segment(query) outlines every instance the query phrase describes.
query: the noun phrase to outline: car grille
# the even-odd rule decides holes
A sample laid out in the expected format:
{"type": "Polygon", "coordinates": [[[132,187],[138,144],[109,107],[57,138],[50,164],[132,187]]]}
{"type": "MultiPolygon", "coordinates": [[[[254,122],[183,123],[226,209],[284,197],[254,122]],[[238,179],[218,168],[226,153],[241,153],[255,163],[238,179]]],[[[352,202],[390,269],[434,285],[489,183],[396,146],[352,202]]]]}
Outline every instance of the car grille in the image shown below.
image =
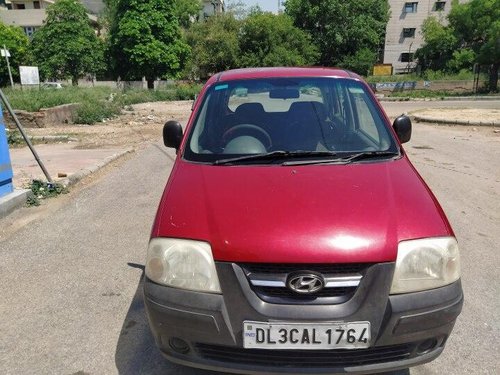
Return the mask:
{"type": "Polygon", "coordinates": [[[366,270],[373,264],[365,263],[333,264],[278,264],[256,263],[238,264],[243,270],[248,280],[253,291],[263,300],[270,303],[281,304],[339,304],[348,301],[354,294],[366,270]],[[311,294],[299,294],[286,287],[286,281],[289,275],[300,271],[311,271],[317,274],[321,274],[326,280],[334,280],[333,285],[328,285],[318,292],[311,294]],[[350,284],[345,285],[341,280],[351,279],[350,284]]]}
{"type": "Polygon", "coordinates": [[[287,288],[277,287],[259,287],[254,286],[253,289],[259,294],[271,297],[277,297],[297,299],[311,299],[331,297],[343,297],[352,295],[355,291],[357,287],[325,288],[311,296],[301,295],[295,293],[287,288]]]}
{"type": "Polygon", "coordinates": [[[404,360],[410,358],[415,347],[415,344],[405,344],[372,348],[347,350],[343,349],[331,350],[274,350],[250,349],[202,344],[196,344],[195,347],[199,355],[206,359],[223,362],[278,367],[309,367],[320,368],[357,366],[404,360]]]}
{"type": "Polygon", "coordinates": [[[284,264],[262,263],[247,263],[239,265],[249,272],[261,274],[270,274],[289,273],[301,270],[307,270],[317,272],[323,274],[339,274],[360,273],[370,266],[370,263],[357,263],[335,264],[284,264]]]}

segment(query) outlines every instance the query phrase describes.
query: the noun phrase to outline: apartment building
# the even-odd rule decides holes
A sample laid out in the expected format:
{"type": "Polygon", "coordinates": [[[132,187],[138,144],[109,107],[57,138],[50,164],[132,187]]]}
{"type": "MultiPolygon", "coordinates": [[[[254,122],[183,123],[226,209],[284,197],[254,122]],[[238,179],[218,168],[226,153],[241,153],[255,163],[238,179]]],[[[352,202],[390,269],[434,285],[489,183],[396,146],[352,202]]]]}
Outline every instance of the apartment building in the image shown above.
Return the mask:
{"type": "MultiPolygon", "coordinates": [[[[0,21],[7,25],[14,26],[18,26],[22,28],[27,36],[31,37],[36,30],[38,28],[43,25],[46,17],[46,9],[49,5],[53,4],[55,0],[0,0],[0,21]]],[[[101,0],[86,0],[82,1],[87,10],[94,9],[99,9],[103,5],[101,0]]],[[[89,14],[90,21],[97,27],[97,16],[89,14]]]]}
{"type": "Polygon", "coordinates": [[[225,4],[224,0],[203,0],[202,9],[200,13],[200,20],[203,20],[211,16],[222,13],[225,11],[225,4]]]}
{"type": "Polygon", "coordinates": [[[447,15],[451,9],[452,4],[452,0],[389,0],[391,12],[391,17],[387,25],[383,60],[384,64],[392,64],[394,74],[410,72],[416,68],[416,64],[414,60],[414,52],[423,45],[422,24],[427,17],[433,16],[445,24],[447,15]]]}

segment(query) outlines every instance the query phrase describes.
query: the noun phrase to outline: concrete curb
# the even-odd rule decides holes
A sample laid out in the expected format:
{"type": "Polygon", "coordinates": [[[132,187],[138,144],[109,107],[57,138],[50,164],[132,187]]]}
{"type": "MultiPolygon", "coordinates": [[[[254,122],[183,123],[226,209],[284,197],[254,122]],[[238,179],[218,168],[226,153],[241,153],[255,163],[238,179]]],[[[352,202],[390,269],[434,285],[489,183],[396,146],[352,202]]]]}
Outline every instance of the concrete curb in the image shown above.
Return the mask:
{"type": "Polygon", "coordinates": [[[122,152],[117,153],[106,158],[99,163],[89,168],[80,171],[70,175],[66,178],[62,180],[56,181],[67,187],[74,185],[85,177],[94,173],[98,171],[107,165],[116,160],[122,157],[127,154],[135,152],[135,148],[130,148],[122,152]]]}
{"type": "Polygon", "coordinates": [[[448,120],[440,118],[426,117],[428,116],[411,115],[412,120],[419,122],[432,123],[450,125],[474,126],[476,126],[500,127],[500,122],[494,121],[479,121],[457,120],[448,120]]]}
{"type": "Polygon", "coordinates": [[[500,96],[470,96],[468,97],[453,97],[431,98],[422,98],[400,97],[378,97],[378,101],[394,102],[405,101],[419,101],[417,102],[426,101],[485,101],[493,101],[497,100],[500,101],[500,96]]]}
{"type": "Polygon", "coordinates": [[[31,193],[31,190],[27,189],[17,189],[10,193],[5,196],[0,198],[0,219],[5,217],[18,208],[25,205],[28,197],[31,193]]]}

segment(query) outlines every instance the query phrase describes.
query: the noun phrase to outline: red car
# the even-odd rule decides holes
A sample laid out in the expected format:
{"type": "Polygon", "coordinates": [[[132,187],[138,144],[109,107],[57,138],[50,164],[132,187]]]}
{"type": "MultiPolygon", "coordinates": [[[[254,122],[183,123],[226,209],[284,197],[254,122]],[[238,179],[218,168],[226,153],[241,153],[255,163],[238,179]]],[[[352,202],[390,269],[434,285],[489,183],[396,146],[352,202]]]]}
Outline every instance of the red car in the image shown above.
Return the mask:
{"type": "Polygon", "coordinates": [[[164,128],[164,145],[177,149],[177,157],[158,209],[147,254],[144,294],[148,320],[159,349],[173,362],[205,369],[249,374],[348,373],[373,373],[401,369],[428,362],[441,354],[463,304],[458,246],[453,232],[439,204],[409,160],[401,144],[411,139],[411,121],[402,115],[392,125],[366,83],[358,76],[345,70],[321,68],[266,68],[227,71],[214,76],[207,82],[195,104],[184,133],[179,122],[169,121],[164,128]]]}

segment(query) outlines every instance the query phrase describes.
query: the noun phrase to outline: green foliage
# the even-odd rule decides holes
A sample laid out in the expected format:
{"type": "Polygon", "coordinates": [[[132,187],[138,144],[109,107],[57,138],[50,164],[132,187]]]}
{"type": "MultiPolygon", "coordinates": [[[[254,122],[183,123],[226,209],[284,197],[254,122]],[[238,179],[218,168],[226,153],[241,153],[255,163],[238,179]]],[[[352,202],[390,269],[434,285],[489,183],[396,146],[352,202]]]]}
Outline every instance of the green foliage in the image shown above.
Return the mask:
{"type": "Polygon", "coordinates": [[[489,91],[496,91],[498,84],[498,73],[500,66],[500,0],[472,0],[465,3],[453,2],[452,8],[448,16],[449,26],[443,26],[434,18],[427,19],[424,23],[423,32],[425,44],[417,51],[416,56],[424,69],[445,70],[452,72],[456,72],[462,69],[471,69],[475,62],[489,66],[489,91]]]}
{"type": "MultiPolygon", "coordinates": [[[[18,67],[21,65],[27,65],[30,61],[29,41],[28,39],[20,27],[11,26],[7,26],[0,22],[0,48],[3,48],[4,43],[11,56],[9,60],[14,81],[19,81],[19,72],[18,67]]],[[[8,72],[7,64],[4,57],[0,57],[0,85],[4,86],[10,83],[8,72]]]]}
{"type": "Polygon", "coordinates": [[[203,79],[214,73],[237,67],[240,51],[238,36],[241,23],[230,13],[210,18],[205,22],[197,23],[191,27],[186,36],[192,50],[190,63],[188,66],[187,76],[191,78],[199,77],[203,79]]]}
{"type": "Polygon", "coordinates": [[[311,65],[316,62],[319,54],[310,37],[307,33],[295,27],[290,17],[286,15],[277,15],[254,8],[244,20],[238,20],[231,12],[214,17],[210,17],[206,22],[193,25],[187,33],[187,40],[192,49],[191,61],[186,75],[191,78],[199,77],[203,79],[217,72],[240,67],[277,66],[290,66],[311,65]]]}
{"type": "Polygon", "coordinates": [[[263,12],[259,10],[255,10],[245,19],[239,33],[239,44],[241,51],[241,57],[239,63],[241,67],[270,66],[296,66],[311,65],[315,63],[319,55],[309,36],[306,32],[294,27],[292,19],[286,14],[276,15],[269,12],[263,12]]]}
{"type": "Polygon", "coordinates": [[[189,52],[189,47],[182,39],[178,21],[175,15],[175,0],[117,0],[115,15],[109,31],[110,53],[112,57],[112,64],[115,74],[124,79],[137,79],[145,76],[148,82],[148,87],[152,89],[154,80],[159,77],[175,77],[182,70],[189,52]]]}
{"type": "Polygon", "coordinates": [[[198,19],[202,6],[201,0],[175,0],[175,4],[174,13],[178,20],[181,26],[185,28],[189,28],[191,26],[193,18],[194,20],[198,19]]]}
{"type": "Polygon", "coordinates": [[[473,50],[469,48],[464,48],[466,49],[462,49],[454,51],[452,55],[452,59],[448,61],[447,66],[450,71],[455,71],[468,70],[470,71],[474,64],[477,58],[476,54],[473,50]]]}
{"type": "MultiPolygon", "coordinates": [[[[440,71],[427,70],[419,74],[407,74],[401,75],[401,74],[389,76],[370,76],[366,78],[367,82],[371,83],[382,82],[398,82],[419,81],[423,80],[430,81],[451,81],[472,80],[474,79],[474,75],[472,71],[464,69],[457,73],[451,73],[440,71]]],[[[485,77],[480,77],[481,80],[485,79],[485,77]]]]}
{"type": "Polygon", "coordinates": [[[20,133],[17,129],[10,129],[6,128],[7,134],[7,141],[8,145],[13,146],[18,146],[24,143],[24,140],[20,133]]]}
{"type": "MultiPolygon", "coordinates": [[[[93,124],[119,115],[122,109],[133,104],[158,101],[185,100],[191,100],[201,91],[201,85],[179,84],[163,90],[147,90],[139,89],[115,90],[105,87],[86,88],[74,87],[68,87],[58,90],[19,90],[5,89],[4,91],[13,108],[32,112],[58,105],[73,103],[80,103],[75,122],[82,124],[93,124]]],[[[8,140],[13,144],[18,143],[18,138],[15,132],[9,132],[8,140]]]]}
{"type": "Polygon", "coordinates": [[[79,79],[87,74],[95,74],[103,69],[103,57],[104,45],[90,25],[89,20],[84,7],[77,0],[59,0],[47,8],[47,18],[44,25],[33,35],[32,44],[33,53],[40,70],[42,77],[48,78],[61,79],[71,78],[75,86],[79,79]]]}
{"type": "Polygon", "coordinates": [[[448,17],[451,26],[454,30],[457,37],[460,42],[459,48],[468,48],[475,52],[479,63],[490,66],[490,91],[497,91],[498,81],[498,74],[500,67],[500,0],[470,0],[472,1],[462,4],[455,2],[448,17]]]}
{"type": "Polygon", "coordinates": [[[77,110],[76,117],[74,121],[78,124],[84,124],[91,125],[116,116],[121,113],[121,107],[117,103],[108,101],[103,101],[91,100],[80,104],[77,110]]]}
{"type": "Polygon", "coordinates": [[[429,17],[424,22],[422,26],[422,32],[425,43],[421,48],[416,51],[415,57],[417,58],[423,69],[438,70],[445,69],[448,63],[451,59],[456,48],[458,42],[453,30],[450,26],[443,26],[440,21],[433,17],[429,17]]]}
{"type": "Polygon", "coordinates": [[[363,48],[355,52],[353,55],[346,56],[343,60],[341,64],[343,67],[358,73],[365,76],[368,76],[377,60],[377,53],[367,48],[363,48]]]}
{"type": "Polygon", "coordinates": [[[365,51],[377,52],[384,42],[385,27],[389,18],[389,6],[387,0],[362,0],[356,1],[334,0],[321,1],[313,0],[287,0],[285,4],[286,11],[293,19],[296,26],[310,33],[321,54],[319,64],[326,66],[351,66],[357,69],[362,69],[357,73],[366,74],[364,63],[356,67],[353,63],[357,55],[369,60],[370,55],[365,51]]]}
{"type": "Polygon", "coordinates": [[[9,88],[3,90],[14,109],[24,110],[32,112],[38,111],[42,108],[48,108],[60,105],[72,103],[81,103],[104,100],[109,97],[113,90],[106,87],[85,88],[77,87],[64,87],[63,89],[53,90],[34,89],[26,90],[11,89],[9,88]]]}
{"type": "Polygon", "coordinates": [[[27,188],[31,190],[31,194],[28,196],[27,203],[28,206],[39,206],[42,200],[44,199],[56,197],[61,194],[65,194],[69,192],[67,188],[61,184],[57,183],[50,183],[39,180],[33,180],[27,188]]]}

